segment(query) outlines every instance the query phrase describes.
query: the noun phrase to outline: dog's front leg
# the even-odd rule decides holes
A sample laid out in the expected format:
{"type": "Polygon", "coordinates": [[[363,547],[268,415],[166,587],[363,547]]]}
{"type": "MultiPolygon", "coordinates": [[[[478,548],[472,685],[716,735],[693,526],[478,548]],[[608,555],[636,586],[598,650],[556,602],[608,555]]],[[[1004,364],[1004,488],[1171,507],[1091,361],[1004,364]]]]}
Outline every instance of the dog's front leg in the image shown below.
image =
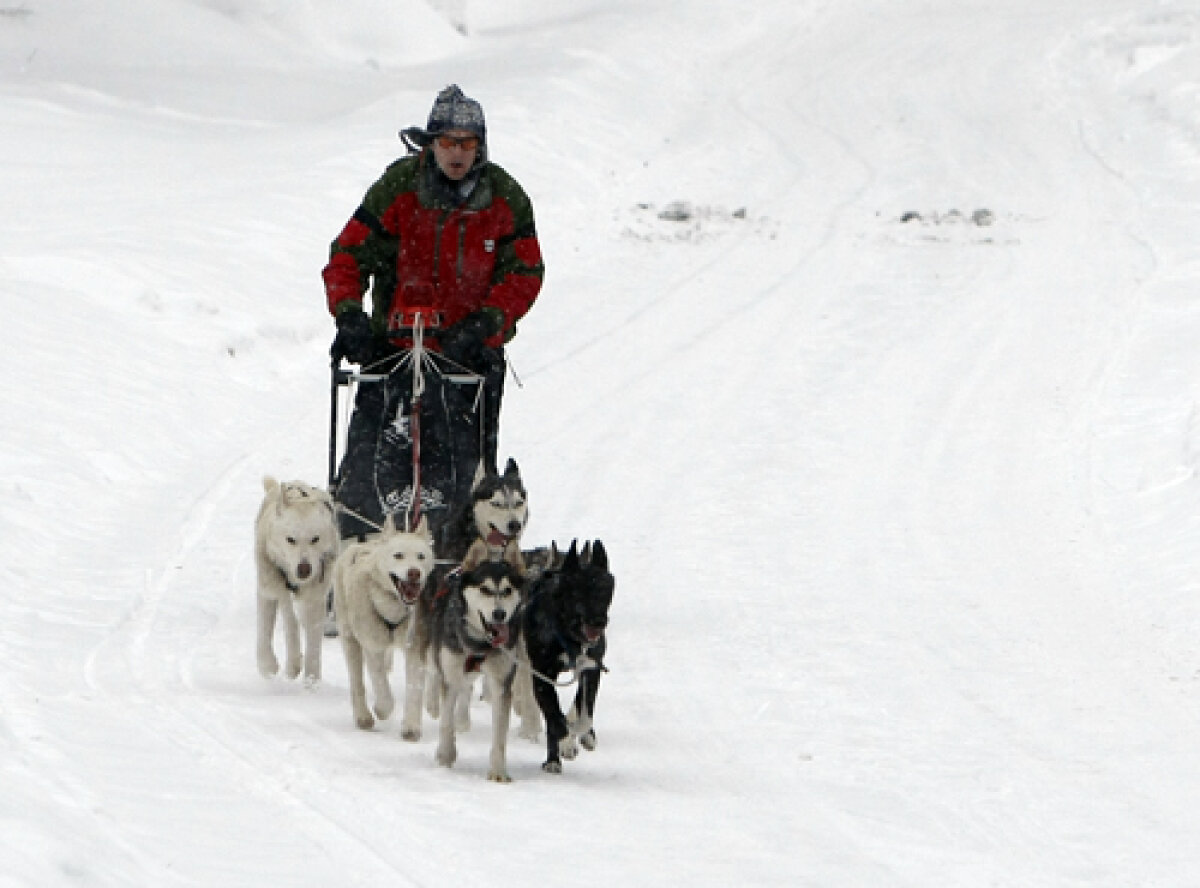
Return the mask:
{"type": "Polygon", "coordinates": [[[499,670],[488,671],[486,680],[491,693],[492,711],[492,742],[490,754],[488,779],[495,782],[506,783],[511,782],[506,763],[506,746],[510,720],[512,697],[512,683],[515,672],[515,668],[503,670],[505,674],[499,674],[499,670]]]}
{"type": "Polygon", "coordinates": [[[513,688],[513,708],[520,719],[518,734],[521,738],[535,741],[539,738],[541,727],[540,711],[536,703],[532,683],[534,679],[523,639],[519,643],[518,666],[513,688]]]}
{"type": "Polygon", "coordinates": [[[444,694],[444,686],[439,677],[436,666],[430,662],[426,662],[425,667],[426,682],[425,687],[425,708],[431,718],[440,722],[440,716],[444,694]]]}
{"type": "MultiPolygon", "coordinates": [[[[555,686],[539,677],[533,684],[533,692],[546,724],[547,742],[547,758],[542,767],[548,773],[562,773],[561,754],[565,752],[560,745],[568,736],[569,731],[560,704],[555,686]]],[[[537,669],[542,675],[549,676],[556,674],[555,665],[534,663],[533,668],[537,669]]]]}
{"type": "Polygon", "coordinates": [[[382,720],[389,718],[394,709],[395,703],[390,684],[388,673],[391,659],[390,654],[390,648],[386,647],[382,650],[374,651],[368,649],[364,651],[367,669],[374,692],[374,711],[376,716],[382,720]]]}
{"type": "Polygon", "coordinates": [[[572,738],[578,738],[578,743],[591,752],[596,746],[596,738],[594,728],[594,709],[601,672],[599,668],[582,670],[579,677],[579,685],[568,722],[572,738]]]}
{"type": "Polygon", "coordinates": [[[455,722],[456,732],[463,733],[469,731],[471,726],[470,707],[474,691],[474,679],[472,675],[464,676],[464,681],[456,702],[455,722]]]}
{"type": "Polygon", "coordinates": [[[361,729],[370,729],[374,724],[374,718],[367,706],[363,670],[363,648],[348,627],[342,627],[340,636],[347,666],[352,709],[356,726],[361,729]]]}
{"type": "Polygon", "coordinates": [[[299,676],[302,668],[302,653],[300,643],[300,636],[299,625],[296,613],[296,609],[299,604],[294,595],[290,595],[279,603],[279,609],[282,614],[285,632],[285,673],[287,677],[293,679],[299,676]]]}
{"type": "Polygon", "coordinates": [[[301,604],[302,612],[301,616],[304,632],[303,676],[306,686],[315,687],[321,680],[322,648],[324,634],[325,598],[324,592],[310,593],[301,604]]]}
{"type": "Polygon", "coordinates": [[[411,640],[405,649],[405,696],[404,713],[401,730],[402,738],[409,741],[416,741],[420,739],[422,731],[422,713],[425,679],[425,651],[416,649],[411,640]]]}
{"type": "Polygon", "coordinates": [[[456,760],[455,713],[456,703],[461,690],[461,674],[457,675],[444,675],[441,683],[442,699],[439,727],[439,742],[436,753],[436,760],[438,764],[448,767],[452,766],[456,760]]]}
{"type": "Polygon", "coordinates": [[[257,601],[257,635],[256,656],[258,669],[263,677],[272,677],[278,672],[279,664],[273,650],[273,639],[278,603],[276,599],[259,594],[257,601]]]}

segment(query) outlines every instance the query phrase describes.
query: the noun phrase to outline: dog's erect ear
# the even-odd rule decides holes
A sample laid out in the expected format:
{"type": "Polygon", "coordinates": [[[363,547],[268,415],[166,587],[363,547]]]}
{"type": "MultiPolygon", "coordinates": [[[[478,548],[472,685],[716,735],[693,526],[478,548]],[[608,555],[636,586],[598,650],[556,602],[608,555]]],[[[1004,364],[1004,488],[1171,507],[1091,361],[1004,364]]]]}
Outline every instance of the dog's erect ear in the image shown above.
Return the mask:
{"type": "Polygon", "coordinates": [[[515,540],[510,540],[505,547],[504,554],[504,561],[508,563],[516,573],[523,577],[526,575],[526,567],[523,555],[518,544],[515,540]]]}
{"type": "Polygon", "coordinates": [[[608,571],[608,561],[606,551],[601,540],[596,540],[591,548],[591,556],[590,563],[593,567],[606,572],[608,571]]]}
{"type": "Polygon", "coordinates": [[[591,560],[591,541],[586,541],[583,546],[580,555],[581,564],[586,565],[590,564],[591,560]]]}
{"type": "Polygon", "coordinates": [[[489,552],[486,541],[477,539],[471,546],[462,564],[462,569],[464,573],[470,573],[481,564],[488,559],[489,552]]]}
{"type": "Polygon", "coordinates": [[[397,528],[395,518],[395,512],[388,514],[381,529],[382,533],[385,537],[394,535],[397,531],[397,528]]]}
{"type": "Polygon", "coordinates": [[[265,492],[269,495],[273,495],[278,493],[280,485],[278,481],[273,477],[268,475],[263,477],[263,487],[265,492]]]}
{"type": "Polygon", "coordinates": [[[476,471],[472,483],[471,489],[473,492],[479,489],[486,476],[486,472],[483,460],[481,459],[477,464],[476,471]]]}
{"type": "Polygon", "coordinates": [[[567,572],[578,571],[580,568],[580,564],[577,549],[577,540],[573,540],[564,560],[562,569],[567,572]]]}
{"type": "Polygon", "coordinates": [[[504,472],[504,477],[507,479],[519,478],[520,472],[515,459],[510,457],[507,462],[504,472]]]}
{"type": "Polygon", "coordinates": [[[414,532],[418,535],[426,538],[432,541],[432,534],[430,530],[427,515],[422,514],[414,532]]]}

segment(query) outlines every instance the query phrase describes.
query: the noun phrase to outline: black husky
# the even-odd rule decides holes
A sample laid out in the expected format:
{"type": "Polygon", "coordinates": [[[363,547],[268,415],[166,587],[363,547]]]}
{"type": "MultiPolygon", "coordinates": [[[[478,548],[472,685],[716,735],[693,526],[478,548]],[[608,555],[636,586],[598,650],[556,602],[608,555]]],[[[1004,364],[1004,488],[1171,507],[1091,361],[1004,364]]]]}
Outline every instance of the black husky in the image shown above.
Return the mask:
{"type": "Polygon", "coordinates": [[[547,726],[547,758],[542,769],[552,773],[562,773],[561,758],[574,759],[577,753],[577,741],[589,750],[595,747],[593,716],[606,646],[605,630],[614,589],[614,579],[609,570],[606,552],[601,541],[586,544],[580,556],[574,540],[561,565],[546,571],[532,581],[528,589],[523,622],[523,632],[532,673],[533,692],[547,726]],[[554,680],[563,672],[575,672],[579,685],[569,721],[562,713],[554,680]]]}

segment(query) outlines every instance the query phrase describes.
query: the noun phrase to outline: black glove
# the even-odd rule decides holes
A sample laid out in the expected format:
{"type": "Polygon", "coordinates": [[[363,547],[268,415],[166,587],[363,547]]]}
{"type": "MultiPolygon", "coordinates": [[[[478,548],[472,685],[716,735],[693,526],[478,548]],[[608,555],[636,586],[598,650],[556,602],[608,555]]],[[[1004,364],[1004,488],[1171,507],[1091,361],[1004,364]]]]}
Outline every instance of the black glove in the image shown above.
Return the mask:
{"type": "Polygon", "coordinates": [[[353,363],[364,364],[370,360],[373,349],[373,335],[370,319],[361,308],[351,308],[342,311],[337,315],[336,323],[338,331],[331,348],[331,355],[336,358],[344,358],[353,363]]]}
{"type": "Polygon", "coordinates": [[[442,354],[451,361],[468,368],[476,368],[481,364],[484,341],[499,332],[503,324],[503,313],[496,309],[486,308],[472,313],[442,333],[439,338],[442,354]]]}

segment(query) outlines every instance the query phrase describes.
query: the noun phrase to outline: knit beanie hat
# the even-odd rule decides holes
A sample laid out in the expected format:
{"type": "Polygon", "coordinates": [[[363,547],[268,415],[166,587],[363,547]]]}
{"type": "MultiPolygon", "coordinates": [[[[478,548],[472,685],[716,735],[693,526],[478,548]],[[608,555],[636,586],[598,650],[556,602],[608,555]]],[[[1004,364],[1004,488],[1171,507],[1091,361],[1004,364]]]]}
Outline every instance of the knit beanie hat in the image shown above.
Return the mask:
{"type": "Polygon", "coordinates": [[[483,110],[480,103],[466,96],[457,85],[453,84],[444,88],[437,96],[429,115],[425,131],[432,136],[452,130],[462,130],[476,135],[482,140],[486,140],[486,126],[483,110]]]}

